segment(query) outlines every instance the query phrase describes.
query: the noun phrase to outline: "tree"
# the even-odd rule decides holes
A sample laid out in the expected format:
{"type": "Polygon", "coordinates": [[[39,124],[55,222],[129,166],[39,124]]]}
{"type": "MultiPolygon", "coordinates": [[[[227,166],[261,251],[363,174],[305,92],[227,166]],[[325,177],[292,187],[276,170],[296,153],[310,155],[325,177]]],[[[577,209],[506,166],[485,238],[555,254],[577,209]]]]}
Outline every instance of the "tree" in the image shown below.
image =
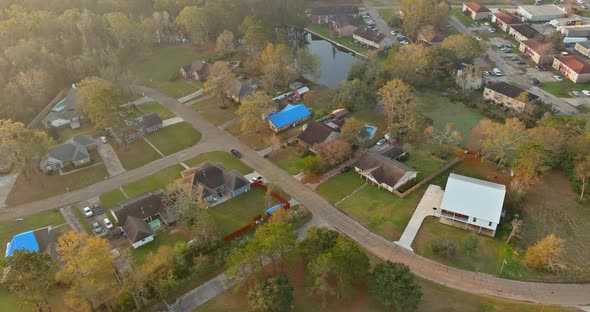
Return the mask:
{"type": "Polygon", "coordinates": [[[373,106],[376,99],[376,94],[374,90],[367,86],[368,85],[356,77],[355,79],[342,81],[337,87],[334,95],[332,98],[332,106],[335,107],[340,108],[344,107],[350,111],[354,111],[373,106]]]}
{"type": "Polygon", "coordinates": [[[176,18],[176,22],[187,35],[189,36],[193,43],[197,44],[209,41],[216,32],[219,26],[220,20],[217,19],[222,17],[218,15],[219,8],[190,6],[185,6],[176,18]]]}
{"type": "Polygon", "coordinates": [[[211,68],[204,86],[205,91],[209,94],[221,99],[222,103],[221,108],[226,108],[225,102],[229,92],[235,85],[235,76],[230,67],[229,62],[215,62],[211,67],[211,68]]]}
{"type": "Polygon", "coordinates": [[[382,304],[389,310],[394,308],[398,311],[415,311],[422,298],[422,293],[421,288],[415,280],[413,275],[407,266],[399,263],[393,263],[389,260],[385,262],[377,264],[374,269],[369,278],[368,287],[369,292],[382,304]]]}
{"type": "Polygon", "coordinates": [[[26,177],[27,171],[31,164],[38,164],[41,159],[53,142],[49,136],[45,132],[35,129],[30,129],[20,122],[14,122],[10,120],[0,120],[0,152],[3,156],[4,161],[11,167],[22,170],[26,177]]]}
{"type": "Polygon", "coordinates": [[[434,126],[430,126],[424,130],[424,134],[429,138],[440,145],[439,153],[439,157],[443,158],[443,147],[446,145],[455,145],[459,143],[463,138],[462,134],[456,129],[453,123],[447,123],[443,130],[437,130],[434,126]]]}
{"type": "Polygon", "coordinates": [[[273,35],[272,30],[271,32],[272,27],[263,21],[252,16],[246,16],[243,21],[239,28],[237,28],[241,30],[241,35],[243,39],[244,46],[248,49],[251,55],[257,55],[272,39],[273,35]]]}
{"type": "Polygon", "coordinates": [[[461,245],[461,246],[463,250],[467,255],[471,255],[475,253],[477,251],[478,247],[478,239],[476,235],[474,234],[470,234],[462,240],[461,245]]]}
{"type": "Polygon", "coordinates": [[[443,238],[439,238],[439,239],[434,240],[431,244],[432,251],[436,254],[440,256],[442,256],[446,258],[452,258],[455,256],[456,252],[456,246],[454,242],[448,239],[443,238]]]}
{"type": "Polygon", "coordinates": [[[576,161],[574,165],[574,175],[576,179],[582,183],[580,194],[580,201],[584,198],[587,180],[590,179],[590,155],[586,155],[586,156],[576,161]]]}
{"type": "Polygon", "coordinates": [[[549,235],[526,250],[525,261],[531,268],[538,270],[546,270],[553,271],[561,266],[561,262],[560,258],[563,254],[565,241],[552,234],[549,235]]]}
{"type": "Polygon", "coordinates": [[[384,113],[389,122],[398,125],[399,128],[403,128],[408,127],[406,123],[417,110],[417,104],[414,97],[414,89],[403,81],[398,79],[395,79],[390,81],[377,92],[384,107],[384,113]]]}
{"type": "Polygon", "coordinates": [[[257,133],[266,125],[264,121],[267,116],[276,108],[276,104],[268,94],[263,91],[257,91],[250,94],[243,102],[238,109],[236,113],[243,117],[242,122],[242,130],[246,131],[254,129],[257,133]]]}
{"type": "Polygon", "coordinates": [[[293,302],[293,288],[290,284],[286,274],[280,273],[273,277],[268,277],[260,281],[252,288],[248,292],[248,303],[251,311],[256,312],[286,312],[291,311],[293,302]]]}
{"type": "Polygon", "coordinates": [[[227,30],[225,30],[217,37],[216,42],[216,51],[223,54],[229,54],[234,52],[236,47],[235,46],[235,40],[234,35],[231,31],[227,30]]]}
{"type": "Polygon", "coordinates": [[[88,114],[88,108],[91,99],[98,90],[111,89],[113,84],[108,81],[98,77],[88,77],[85,78],[77,84],[76,105],[77,109],[84,114],[88,114]]]}
{"type": "Polygon", "coordinates": [[[430,48],[420,45],[406,45],[408,46],[403,46],[396,50],[392,49],[388,55],[387,66],[391,71],[394,77],[411,84],[415,87],[423,86],[429,84],[434,78],[431,70],[433,67],[433,61],[430,48]]]}
{"type": "Polygon", "coordinates": [[[492,156],[497,162],[499,168],[503,165],[509,152],[515,151],[521,143],[527,139],[528,135],[523,124],[516,118],[508,118],[504,124],[495,123],[488,119],[484,119],[479,122],[482,132],[482,149],[486,156],[484,157],[492,156]]]}
{"type": "Polygon", "coordinates": [[[32,69],[24,72],[19,72],[16,78],[17,82],[21,85],[24,91],[36,102],[42,101],[47,95],[49,90],[51,90],[51,85],[54,81],[46,71],[39,69],[32,69]]]}
{"type": "Polygon", "coordinates": [[[299,243],[298,248],[300,253],[305,259],[310,260],[315,258],[327,251],[331,249],[336,243],[337,238],[341,235],[335,231],[325,227],[321,227],[313,226],[307,230],[305,238],[299,243]]]}
{"type": "Polygon", "coordinates": [[[276,272],[275,259],[285,260],[286,256],[295,248],[296,236],[290,224],[283,222],[277,222],[275,223],[265,224],[257,229],[254,239],[259,240],[265,250],[265,255],[270,258],[272,262],[276,272]]]}
{"type": "Polygon", "coordinates": [[[321,155],[310,155],[305,157],[301,160],[303,169],[305,172],[317,175],[324,173],[326,170],[326,163],[324,159],[321,155]]]}
{"type": "Polygon", "coordinates": [[[446,25],[450,12],[450,7],[447,1],[433,0],[403,0],[401,3],[401,10],[403,13],[403,19],[402,24],[405,34],[410,40],[415,41],[418,37],[420,30],[426,26],[431,25],[435,30],[442,31],[446,25]]]}
{"type": "Polygon", "coordinates": [[[177,180],[166,187],[167,198],[169,203],[167,211],[167,214],[171,220],[179,220],[186,223],[189,228],[192,226],[199,217],[201,213],[206,207],[202,200],[202,186],[193,186],[192,181],[187,183],[181,180],[177,180]]]}
{"type": "Polygon", "coordinates": [[[458,57],[460,62],[472,62],[474,58],[478,57],[482,53],[482,49],[478,41],[472,36],[467,35],[463,34],[457,34],[455,35],[451,35],[445,38],[442,43],[442,47],[451,51],[458,57]]]}
{"type": "Polygon", "coordinates": [[[340,138],[326,143],[316,144],[314,148],[323,158],[329,166],[334,166],[344,161],[350,157],[352,153],[352,145],[347,141],[340,138]]]}
{"type": "Polygon", "coordinates": [[[51,307],[47,300],[46,295],[49,289],[51,289],[54,285],[55,264],[53,263],[50,255],[44,253],[27,251],[22,250],[15,250],[11,256],[0,260],[0,265],[4,270],[4,275],[2,281],[2,285],[6,286],[10,292],[16,294],[21,300],[34,306],[37,311],[51,311],[51,307]]]}
{"type": "Polygon", "coordinates": [[[481,88],[483,80],[482,81],[483,74],[480,68],[472,65],[467,65],[457,73],[455,80],[456,83],[466,96],[470,91],[481,88]]]}
{"type": "Polygon", "coordinates": [[[123,102],[123,98],[122,95],[109,86],[100,84],[102,85],[97,86],[93,93],[89,96],[89,100],[87,110],[88,117],[97,129],[105,129],[110,128],[115,132],[121,134],[125,126],[124,118],[120,113],[121,109],[120,106],[123,102]]]}
{"type": "Polygon", "coordinates": [[[150,261],[146,261],[140,268],[146,282],[145,286],[149,295],[153,296],[157,295],[162,300],[177,283],[176,278],[173,273],[173,266],[178,256],[173,248],[166,245],[164,245],[159,247],[156,253],[154,254],[150,252],[150,261]]]}
{"type": "Polygon", "coordinates": [[[293,50],[284,44],[276,44],[269,43],[260,54],[260,58],[261,70],[263,74],[262,83],[264,89],[271,93],[276,88],[281,89],[287,87],[290,82],[296,75],[296,68],[294,64],[294,60],[293,50]]]}
{"type": "Polygon", "coordinates": [[[333,271],[334,264],[334,260],[332,254],[328,252],[320,255],[309,263],[307,267],[312,280],[312,291],[316,292],[320,294],[322,299],[322,307],[327,307],[327,295],[334,293],[334,290],[330,283],[329,279],[330,275],[333,271]]]}
{"type": "Polygon", "coordinates": [[[337,237],[336,242],[330,252],[334,261],[333,270],[332,270],[337,279],[337,296],[341,298],[345,288],[349,286],[354,281],[363,281],[366,279],[370,265],[368,257],[354,242],[347,237],[342,235],[337,237]]]}
{"type": "Polygon", "coordinates": [[[524,225],[524,222],[525,221],[514,218],[511,222],[512,229],[506,241],[506,245],[508,245],[512,238],[515,237],[520,237],[520,234],[524,225]]]}
{"type": "Polygon", "coordinates": [[[368,133],[364,129],[364,123],[352,117],[347,119],[341,129],[341,138],[349,142],[353,146],[357,147],[363,144],[368,138],[368,133]]]}
{"type": "Polygon", "coordinates": [[[300,77],[304,77],[311,80],[311,81],[316,82],[320,78],[321,70],[321,63],[319,55],[311,53],[309,49],[305,48],[301,48],[296,51],[295,58],[297,69],[297,75],[300,77]]]}
{"type": "Polygon", "coordinates": [[[113,291],[114,281],[114,276],[113,257],[110,252],[110,247],[108,241],[102,238],[93,236],[89,236],[85,233],[77,233],[70,231],[60,236],[56,247],[57,253],[63,265],[56,275],[56,280],[68,286],[66,293],[67,300],[75,306],[82,306],[87,305],[91,310],[113,291]]]}
{"type": "Polygon", "coordinates": [[[543,170],[545,165],[549,160],[549,156],[545,149],[540,145],[533,143],[527,143],[518,147],[516,156],[511,164],[515,172],[515,178],[511,183],[512,188],[520,197],[527,192],[537,179],[539,173],[543,170]]]}

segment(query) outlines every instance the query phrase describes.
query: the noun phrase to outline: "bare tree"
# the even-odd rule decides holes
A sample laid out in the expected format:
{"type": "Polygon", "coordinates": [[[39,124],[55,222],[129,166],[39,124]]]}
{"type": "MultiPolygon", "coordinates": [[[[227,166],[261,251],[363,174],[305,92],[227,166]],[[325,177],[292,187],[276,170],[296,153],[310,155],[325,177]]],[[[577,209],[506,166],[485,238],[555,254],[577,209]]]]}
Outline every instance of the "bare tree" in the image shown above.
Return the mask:
{"type": "Polygon", "coordinates": [[[443,157],[443,149],[444,145],[455,145],[459,143],[463,138],[463,136],[460,131],[456,130],[453,123],[447,123],[442,130],[438,130],[432,126],[431,126],[424,130],[424,134],[432,140],[440,145],[439,157],[443,157]]]}
{"type": "Polygon", "coordinates": [[[512,228],[510,233],[506,241],[507,246],[508,245],[512,238],[515,237],[520,237],[520,234],[524,225],[524,220],[514,219],[511,222],[512,228]]]}
{"type": "Polygon", "coordinates": [[[468,94],[470,91],[475,90],[481,88],[482,84],[482,72],[478,67],[471,65],[467,65],[462,69],[458,71],[455,80],[458,86],[460,87],[464,94],[468,94]]]}

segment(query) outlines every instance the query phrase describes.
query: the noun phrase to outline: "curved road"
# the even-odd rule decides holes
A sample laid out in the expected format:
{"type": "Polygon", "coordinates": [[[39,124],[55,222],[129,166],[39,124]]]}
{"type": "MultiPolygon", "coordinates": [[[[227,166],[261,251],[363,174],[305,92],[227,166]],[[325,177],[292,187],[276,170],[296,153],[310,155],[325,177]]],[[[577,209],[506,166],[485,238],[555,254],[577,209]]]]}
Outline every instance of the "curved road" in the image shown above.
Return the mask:
{"type": "Polygon", "coordinates": [[[0,213],[0,220],[4,220],[28,215],[81,201],[108,191],[154,173],[159,170],[207,151],[237,148],[242,152],[244,162],[278,186],[304,205],[313,213],[335,228],[348,236],[370,252],[384,259],[407,264],[415,274],[437,283],[467,292],[507,299],[551,305],[572,306],[576,307],[590,305],[590,284],[556,284],[515,281],[498,278],[491,275],[461,270],[441,264],[417,255],[382,238],[343,213],[313,191],[272,163],[241,143],[236,139],[210,123],[198,114],[175,99],[152,89],[138,86],[139,91],[161,103],[178,116],[182,118],[203,134],[203,140],[195,146],[156,161],[147,165],[83,189],[44,200],[6,209],[0,213]]]}

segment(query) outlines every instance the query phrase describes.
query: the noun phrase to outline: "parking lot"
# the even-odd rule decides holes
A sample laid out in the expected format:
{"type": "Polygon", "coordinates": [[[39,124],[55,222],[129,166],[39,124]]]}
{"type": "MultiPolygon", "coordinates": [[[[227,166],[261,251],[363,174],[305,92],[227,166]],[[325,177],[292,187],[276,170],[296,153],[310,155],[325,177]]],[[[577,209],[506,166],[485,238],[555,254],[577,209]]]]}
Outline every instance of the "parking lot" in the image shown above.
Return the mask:
{"type": "MultiPolygon", "coordinates": [[[[109,238],[119,232],[118,228],[115,226],[114,221],[112,216],[107,216],[107,212],[100,206],[98,198],[93,198],[93,199],[75,204],[72,208],[78,210],[84,218],[84,220],[80,220],[80,222],[85,222],[89,225],[90,229],[96,236],[109,238]],[[110,225],[107,229],[107,222],[105,222],[105,218],[108,218],[110,225]],[[85,208],[90,208],[90,213],[89,211],[85,208]]],[[[85,224],[84,227],[89,228],[85,224]]]]}

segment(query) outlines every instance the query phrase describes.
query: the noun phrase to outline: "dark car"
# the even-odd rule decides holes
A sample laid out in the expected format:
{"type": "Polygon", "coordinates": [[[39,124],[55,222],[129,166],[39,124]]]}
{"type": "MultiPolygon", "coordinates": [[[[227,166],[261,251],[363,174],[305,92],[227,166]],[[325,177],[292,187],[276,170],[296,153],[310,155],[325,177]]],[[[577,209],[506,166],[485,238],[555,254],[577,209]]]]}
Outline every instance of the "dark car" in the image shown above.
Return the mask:
{"type": "Polygon", "coordinates": [[[541,84],[541,83],[538,79],[534,78],[532,79],[533,85],[537,86],[541,84]]]}
{"type": "Polygon", "coordinates": [[[349,166],[345,166],[341,168],[340,171],[341,173],[345,173],[351,170],[351,167],[349,166]]]}
{"type": "Polygon", "coordinates": [[[92,207],[92,211],[93,210],[95,215],[99,215],[104,213],[104,211],[102,207],[101,207],[99,203],[95,203],[92,207]]]}
{"type": "Polygon", "coordinates": [[[231,152],[231,154],[238,158],[242,158],[242,154],[237,150],[235,149],[233,149],[229,152],[231,152]]]}
{"type": "Polygon", "coordinates": [[[535,65],[535,69],[539,71],[543,71],[543,68],[541,66],[537,65],[536,67],[535,65]]]}
{"type": "Polygon", "coordinates": [[[520,65],[524,65],[527,63],[521,60],[520,60],[516,62],[518,63],[516,64],[520,65]]]}

